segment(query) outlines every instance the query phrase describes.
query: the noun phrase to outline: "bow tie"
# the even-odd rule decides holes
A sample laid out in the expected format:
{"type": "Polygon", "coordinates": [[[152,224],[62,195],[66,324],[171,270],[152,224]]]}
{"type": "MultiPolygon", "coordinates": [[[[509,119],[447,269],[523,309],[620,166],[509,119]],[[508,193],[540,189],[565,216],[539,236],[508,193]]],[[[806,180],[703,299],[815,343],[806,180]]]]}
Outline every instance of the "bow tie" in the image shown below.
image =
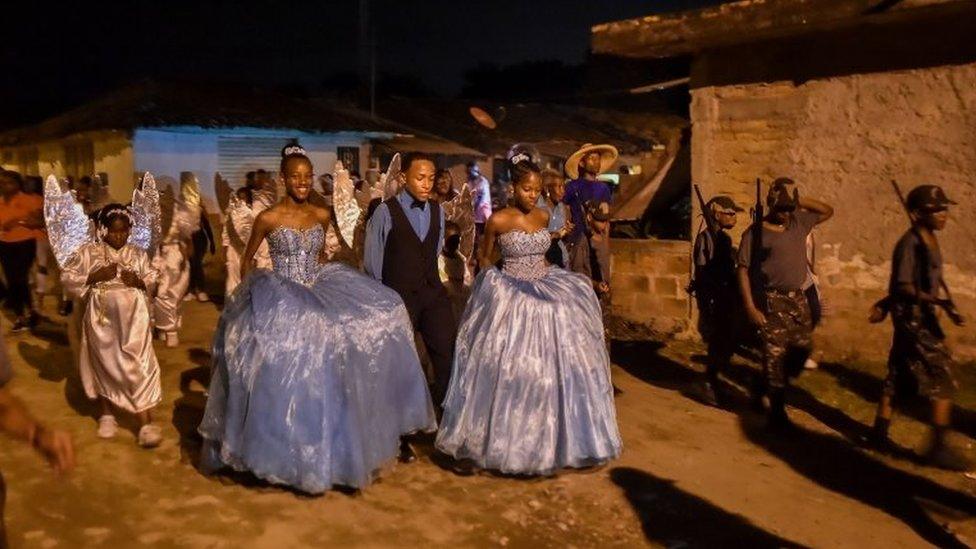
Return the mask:
{"type": "Polygon", "coordinates": [[[410,207],[411,209],[415,208],[419,209],[423,209],[426,204],[426,201],[422,201],[414,199],[411,204],[410,207]]]}

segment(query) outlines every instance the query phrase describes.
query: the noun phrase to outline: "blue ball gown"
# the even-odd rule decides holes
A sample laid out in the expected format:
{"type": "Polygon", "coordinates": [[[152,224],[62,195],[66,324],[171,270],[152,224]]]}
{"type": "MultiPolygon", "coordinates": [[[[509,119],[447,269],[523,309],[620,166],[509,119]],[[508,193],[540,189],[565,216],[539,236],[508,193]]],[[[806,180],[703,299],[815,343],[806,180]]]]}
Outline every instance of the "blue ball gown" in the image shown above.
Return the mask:
{"type": "Polygon", "coordinates": [[[383,467],[397,458],[400,435],[437,428],[426,380],[417,355],[410,320],[398,293],[341,263],[320,264],[317,259],[324,240],[324,230],[317,226],[304,230],[279,227],[267,236],[274,270],[255,270],[232,294],[220,318],[213,342],[213,371],[206,409],[199,431],[204,438],[202,469],[209,473],[226,466],[310,493],[321,493],[336,485],[360,488],[367,486],[383,467]]]}
{"type": "Polygon", "coordinates": [[[549,230],[543,229],[533,233],[514,231],[502,234],[498,240],[503,259],[503,269],[489,268],[479,274],[460,324],[450,386],[445,401],[441,427],[435,443],[438,449],[456,458],[473,460],[479,467],[511,474],[544,475],[565,467],[581,467],[597,464],[618,456],[622,445],[616,421],[616,415],[599,303],[588,278],[547,264],[543,257],[550,244],[549,230]]]}

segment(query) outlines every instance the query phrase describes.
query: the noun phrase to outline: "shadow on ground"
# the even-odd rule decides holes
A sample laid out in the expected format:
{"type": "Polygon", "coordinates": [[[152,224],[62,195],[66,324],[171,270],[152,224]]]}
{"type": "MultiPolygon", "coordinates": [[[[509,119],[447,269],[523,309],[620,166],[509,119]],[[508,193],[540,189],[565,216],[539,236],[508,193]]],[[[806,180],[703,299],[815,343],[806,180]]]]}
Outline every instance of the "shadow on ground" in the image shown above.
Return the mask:
{"type": "Polygon", "coordinates": [[[814,482],[828,489],[876,508],[900,520],[928,542],[940,547],[967,547],[926,512],[934,508],[954,515],[958,518],[965,518],[976,509],[976,498],[933,481],[892,467],[852,446],[845,440],[798,427],[796,432],[788,436],[774,436],[765,431],[764,424],[740,415],[740,425],[748,439],[814,482]]]}
{"type": "MultiPolygon", "coordinates": [[[[750,409],[748,395],[738,388],[726,385],[724,389],[726,408],[739,416],[741,429],[748,439],[814,482],[828,489],[876,508],[900,520],[930,543],[944,547],[967,547],[928,513],[933,510],[959,518],[971,516],[976,508],[976,498],[923,477],[887,465],[857,447],[870,428],[836,408],[822,402],[806,389],[794,386],[790,388],[789,405],[803,410],[847,439],[799,428],[789,436],[771,435],[765,428],[764,418],[750,409]]],[[[682,364],[660,354],[661,344],[652,342],[616,342],[613,347],[614,362],[639,379],[659,387],[677,391],[690,398],[698,399],[703,376],[688,365],[682,364]]],[[[830,364],[824,368],[837,378],[840,384],[862,395],[867,400],[877,400],[880,379],[839,364],[830,364]]],[[[756,369],[736,363],[722,374],[740,386],[749,388],[757,373],[756,369]]],[[[641,506],[628,492],[628,497],[641,516],[649,539],[662,542],[669,541],[656,531],[649,531],[641,506]]],[[[896,447],[893,456],[918,462],[918,457],[912,450],[896,447]]],[[[964,421],[969,410],[961,410],[964,421]]]]}
{"type": "Polygon", "coordinates": [[[80,415],[95,418],[98,414],[97,402],[90,400],[86,395],[79,374],[70,350],[65,347],[52,346],[48,348],[22,341],[18,343],[18,352],[28,365],[37,370],[39,377],[45,381],[58,382],[64,381],[64,396],[66,401],[73,410],[80,415]]]}
{"type": "Polygon", "coordinates": [[[766,531],[750,522],[747,518],[726,511],[703,499],[676,487],[674,481],[663,479],[645,471],[633,468],[622,467],[611,470],[610,475],[612,481],[623,490],[624,494],[639,516],[644,534],[648,540],[669,547],[730,547],[735,546],[759,548],[804,547],[799,544],[766,531]]]}

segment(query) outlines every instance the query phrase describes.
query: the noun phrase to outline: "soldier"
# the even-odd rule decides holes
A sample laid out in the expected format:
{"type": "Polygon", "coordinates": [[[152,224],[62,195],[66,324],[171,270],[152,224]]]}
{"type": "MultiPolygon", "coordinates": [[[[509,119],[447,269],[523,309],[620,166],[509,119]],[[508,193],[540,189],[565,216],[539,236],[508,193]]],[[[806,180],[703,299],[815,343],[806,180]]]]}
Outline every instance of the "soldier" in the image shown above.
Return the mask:
{"type": "Polygon", "coordinates": [[[931,399],[932,441],[925,458],[933,465],[950,470],[968,470],[970,465],[964,455],[947,444],[945,439],[950,423],[952,398],[957,387],[952,359],[936,311],[941,306],[955,324],[962,326],[965,320],[952,305],[943,277],[943,259],[935,232],[943,229],[946,223],[948,206],[956,203],[949,200],[941,188],[934,185],[920,185],[908,194],[906,203],[913,225],[896,244],[893,255],[888,297],[876,306],[871,321],[880,322],[887,312],[891,312],[894,334],[888,362],[888,374],[883,383],[883,389],[870,439],[875,446],[885,448],[890,446],[888,431],[893,411],[892,397],[907,387],[931,399]]]}
{"type": "Polygon", "coordinates": [[[698,329],[707,345],[706,377],[703,396],[706,402],[713,406],[719,406],[719,373],[727,368],[735,349],[736,341],[734,330],[736,323],[730,321],[738,309],[738,289],[736,281],[736,251],[728,231],[736,226],[738,212],[744,211],[729,196],[715,196],[705,206],[704,215],[710,215],[713,222],[706,224],[704,229],[698,233],[694,245],[694,275],[692,287],[697,303],[699,314],[698,329]]]}
{"type": "Polygon", "coordinates": [[[789,377],[800,372],[811,348],[812,323],[810,309],[802,288],[807,276],[806,237],[814,227],[833,216],[833,208],[823,202],[800,196],[792,179],[778,177],[769,190],[766,200],[769,211],[758,228],[754,224],[743,235],[738,253],[738,280],[746,315],[749,321],[758,328],[762,347],[763,389],[770,395],[769,427],[775,430],[787,430],[792,426],[785,410],[785,394],[789,377]],[[754,251],[752,244],[756,239],[762,244],[754,251]]]}

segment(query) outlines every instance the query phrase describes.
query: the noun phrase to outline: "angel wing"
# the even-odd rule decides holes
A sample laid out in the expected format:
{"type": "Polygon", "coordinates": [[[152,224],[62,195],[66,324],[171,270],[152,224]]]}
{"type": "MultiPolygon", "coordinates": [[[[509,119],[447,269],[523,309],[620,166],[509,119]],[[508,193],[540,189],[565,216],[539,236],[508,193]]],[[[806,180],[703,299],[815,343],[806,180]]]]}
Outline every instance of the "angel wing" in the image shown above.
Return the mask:
{"type": "Polygon", "coordinates": [[[382,192],[381,198],[384,200],[391,198],[399,191],[400,187],[401,159],[400,153],[395,153],[386,171],[382,175],[379,180],[377,186],[382,192]]]}
{"type": "Polygon", "coordinates": [[[173,214],[173,221],[180,238],[184,240],[190,240],[193,234],[200,229],[201,206],[181,200],[177,200],[175,206],[173,214]]]}
{"type": "Polygon", "coordinates": [[[444,203],[443,208],[446,221],[451,221],[457,224],[460,230],[461,239],[459,251],[467,257],[472,257],[474,246],[476,229],[474,219],[473,195],[468,184],[462,181],[460,185],[456,185],[454,198],[444,203]]]}
{"type": "Polygon", "coordinates": [[[226,179],[225,180],[219,172],[215,172],[214,177],[214,187],[217,200],[220,211],[227,211],[230,203],[230,198],[235,192],[226,179]]]}
{"type": "Polygon", "coordinates": [[[60,184],[55,176],[49,175],[45,183],[44,190],[44,215],[51,247],[59,265],[63,267],[82,245],[96,240],[96,233],[92,221],[85,215],[82,205],[76,201],[74,194],[70,191],[62,189],[60,184]]]}
{"type": "Polygon", "coordinates": [[[232,237],[240,241],[235,243],[242,251],[246,245],[253,228],[253,224],[256,217],[255,211],[242,199],[234,193],[229,196],[229,203],[226,212],[232,228],[232,237]]]}
{"type": "Polygon", "coordinates": [[[355,188],[348,171],[343,168],[341,162],[337,162],[334,177],[333,206],[336,221],[341,237],[349,247],[354,247],[356,227],[362,214],[362,210],[356,197],[355,188]]]}
{"type": "Polygon", "coordinates": [[[146,172],[143,177],[141,186],[133,191],[132,200],[129,208],[133,221],[128,243],[145,250],[152,258],[162,238],[160,197],[155,180],[151,173],[146,172]]]}

